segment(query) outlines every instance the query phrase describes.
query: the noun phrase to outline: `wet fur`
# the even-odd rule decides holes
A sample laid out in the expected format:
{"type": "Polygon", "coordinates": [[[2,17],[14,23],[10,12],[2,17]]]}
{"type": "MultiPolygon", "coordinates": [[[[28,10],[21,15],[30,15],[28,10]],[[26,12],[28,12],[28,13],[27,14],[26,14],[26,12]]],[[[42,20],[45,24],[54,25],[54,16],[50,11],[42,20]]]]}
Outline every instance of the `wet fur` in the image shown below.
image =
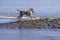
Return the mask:
{"type": "MultiPolygon", "coordinates": [[[[22,18],[24,14],[25,15],[30,16],[30,18],[32,18],[31,13],[28,11],[21,11],[17,9],[19,11],[19,15],[18,18],[17,16],[18,20],[22,18]]],[[[29,10],[33,13],[35,11],[31,10],[29,10]]]]}

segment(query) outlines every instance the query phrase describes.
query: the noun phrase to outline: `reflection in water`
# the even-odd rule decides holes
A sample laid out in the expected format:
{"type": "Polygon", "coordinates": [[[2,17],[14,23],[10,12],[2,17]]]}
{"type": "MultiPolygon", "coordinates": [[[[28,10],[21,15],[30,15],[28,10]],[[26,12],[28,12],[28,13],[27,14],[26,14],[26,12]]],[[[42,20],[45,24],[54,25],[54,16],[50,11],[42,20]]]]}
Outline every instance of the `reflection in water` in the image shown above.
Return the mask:
{"type": "Polygon", "coordinates": [[[52,30],[46,29],[0,29],[0,40],[60,40],[60,34],[59,36],[60,32],[60,31],[56,29],[50,29],[52,30]]]}

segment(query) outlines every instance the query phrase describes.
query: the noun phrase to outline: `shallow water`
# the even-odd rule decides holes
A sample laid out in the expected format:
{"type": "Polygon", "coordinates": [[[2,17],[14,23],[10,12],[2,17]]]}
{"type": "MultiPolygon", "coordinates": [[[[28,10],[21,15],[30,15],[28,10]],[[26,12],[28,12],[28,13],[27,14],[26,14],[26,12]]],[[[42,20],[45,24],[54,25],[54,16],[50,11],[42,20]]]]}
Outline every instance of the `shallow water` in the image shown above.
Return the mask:
{"type": "Polygon", "coordinates": [[[15,22],[16,20],[4,18],[0,18],[0,23],[4,23],[15,22]]]}
{"type": "Polygon", "coordinates": [[[60,40],[60,29],[6,29],[0,28],[0,40],[60,40]]]}

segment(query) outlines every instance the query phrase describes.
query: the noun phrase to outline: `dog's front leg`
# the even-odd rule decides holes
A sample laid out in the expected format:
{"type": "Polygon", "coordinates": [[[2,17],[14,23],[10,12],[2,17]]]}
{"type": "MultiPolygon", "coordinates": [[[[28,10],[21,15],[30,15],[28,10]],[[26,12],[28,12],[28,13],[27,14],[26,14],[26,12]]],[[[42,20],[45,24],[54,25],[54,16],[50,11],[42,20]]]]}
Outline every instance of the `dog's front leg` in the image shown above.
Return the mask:
{"type": "Polygon", "coordinates": [[[30,18],[37,18],[35,16],[31,16],[30,14],[30,18]]]}

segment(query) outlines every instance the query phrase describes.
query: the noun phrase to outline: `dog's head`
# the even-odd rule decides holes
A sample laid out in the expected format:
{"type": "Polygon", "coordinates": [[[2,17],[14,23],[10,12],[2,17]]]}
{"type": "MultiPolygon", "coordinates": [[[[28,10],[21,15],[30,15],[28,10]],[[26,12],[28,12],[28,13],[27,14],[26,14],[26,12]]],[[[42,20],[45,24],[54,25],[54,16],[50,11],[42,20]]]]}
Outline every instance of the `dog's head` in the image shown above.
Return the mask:
{"type": "Polygon", "coordinates": [[[32,8],[30,8],[30,12],[31,10],[33,14],[34,13],[34,9],[32,8]]]}

